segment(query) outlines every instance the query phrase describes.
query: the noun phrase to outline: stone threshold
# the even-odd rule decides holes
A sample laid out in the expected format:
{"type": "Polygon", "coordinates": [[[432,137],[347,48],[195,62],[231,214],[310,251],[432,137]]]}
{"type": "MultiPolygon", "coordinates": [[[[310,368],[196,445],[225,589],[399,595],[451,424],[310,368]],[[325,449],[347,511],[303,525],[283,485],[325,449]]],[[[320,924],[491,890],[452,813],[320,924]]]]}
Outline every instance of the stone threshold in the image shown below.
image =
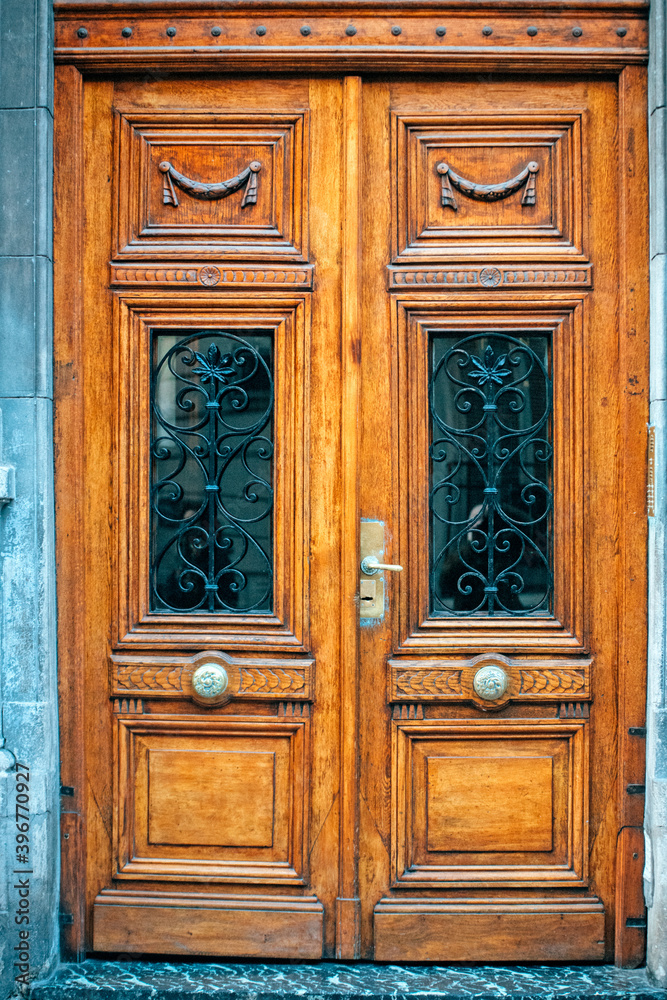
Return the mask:
{"type": "Polygon", "coordinates": [[[117,1000],[121,994],[141,1000],[191,1000],[193,994],[225,1000],[351,1000],[371,997],[377,1000],[418,1000],[437,997],[447,1000],[569,1000],[601,998],[608,1000],[667,1000],[667,992],[649,983],[645,969],[625,970],[603,965],[554,965],[478,966],[387,965],[367,963],[269,963],[231,962],[220,964],[197,960],[180,962],[110,961],[89,959],[79,964],[62,965],[50,981],[31,987],[30,1000],[117,1000]]]}

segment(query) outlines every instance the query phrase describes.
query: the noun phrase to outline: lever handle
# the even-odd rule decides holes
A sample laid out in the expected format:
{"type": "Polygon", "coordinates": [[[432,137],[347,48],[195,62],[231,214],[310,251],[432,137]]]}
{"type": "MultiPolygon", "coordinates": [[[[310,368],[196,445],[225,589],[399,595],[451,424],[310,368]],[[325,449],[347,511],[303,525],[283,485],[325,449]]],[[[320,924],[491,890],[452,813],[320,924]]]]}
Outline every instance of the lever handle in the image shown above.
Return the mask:
{"type": "Polygon", "coordinates": [[[402,566],[394,564],[381,564],[375,556],[365,556],[361,562],[361,571],[367,575],[373,575],[381,571],[389,571],[400,572],[404,569],[402,566]]]}

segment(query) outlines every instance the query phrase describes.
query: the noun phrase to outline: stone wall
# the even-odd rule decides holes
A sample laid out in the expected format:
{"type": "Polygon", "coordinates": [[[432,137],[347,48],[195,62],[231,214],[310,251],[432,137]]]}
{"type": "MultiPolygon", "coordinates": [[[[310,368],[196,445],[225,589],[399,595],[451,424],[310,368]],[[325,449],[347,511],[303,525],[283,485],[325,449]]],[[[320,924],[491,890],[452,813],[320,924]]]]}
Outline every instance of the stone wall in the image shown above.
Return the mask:
{"type": "Polygon", "coordinates": [[[7,494],[7,466],[15,469],[15,497],[0,506],[0,998],[15,992],[15,945],[25,944],[18,931],[29,929],[30,974],[33,978],[46,976],[56,962],[58,898],[58,738],[57,727],[52,415],[52,23],[50,0],[2,0],[0,7],[0,436],[0,488],[7,494]],[[29,767],[30,853],[23,863],[16,857],[16,793],[16,759],[29,767]],[[28,901],[30,923],[16,924],[16,911],[28,901]]]}

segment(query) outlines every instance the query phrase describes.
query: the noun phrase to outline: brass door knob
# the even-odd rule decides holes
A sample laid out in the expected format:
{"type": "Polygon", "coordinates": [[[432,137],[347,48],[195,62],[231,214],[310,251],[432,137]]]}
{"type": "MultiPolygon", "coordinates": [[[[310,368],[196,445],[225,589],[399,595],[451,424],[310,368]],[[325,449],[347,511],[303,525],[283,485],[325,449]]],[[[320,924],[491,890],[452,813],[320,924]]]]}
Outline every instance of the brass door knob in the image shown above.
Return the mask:
{"type": "Polygon", "coordinates": [[[195,670],[192,676],[192,688],[201,699],[214,699],[219,697],[227,688],[229,681],[228,675],[225,668],[215,663],[203,663],[195,670]]]}

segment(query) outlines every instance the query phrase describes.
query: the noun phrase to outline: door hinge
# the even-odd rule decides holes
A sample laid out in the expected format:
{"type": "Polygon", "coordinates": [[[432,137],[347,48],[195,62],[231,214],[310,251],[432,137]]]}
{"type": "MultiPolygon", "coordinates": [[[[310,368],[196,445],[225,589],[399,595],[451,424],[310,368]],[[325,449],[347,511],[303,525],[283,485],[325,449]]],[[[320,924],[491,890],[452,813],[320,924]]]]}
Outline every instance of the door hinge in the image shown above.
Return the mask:
{"type": "Polygon", "coordinates": [[[70,786],[60,785],[60,795],[63,796],[73,797],[75,791],[74,787],[70,786]]]}
{"type": "Polygon", "coordinates": [[[647,922],[646,917],[628,917],[625,922],[625,926],[631,928],[647,928],[647,922]]]}
{"type": "Polygon", "coordinates": [[[655,427],[651,425],[648,429],[647,468],[647,517],[655,517],[655,427]]]}
{"type": "Polygon", "coordinates": [[[638,795],[645,794],[645,784],[628,784],[626,788],[627,793],[633,795],[638,795]]]}
{"type": "Polygon", "coordinates": [[[629,735],[644,738],[646,737],[646,727],[629,727],[628,731],[629,735]]]}
{"type": "Polygon", "coordinates": [[[59,916],[59,921],[62,926],[66,926],[73,925],[74,919],[72,914],[60,911],[59,916]]]}

